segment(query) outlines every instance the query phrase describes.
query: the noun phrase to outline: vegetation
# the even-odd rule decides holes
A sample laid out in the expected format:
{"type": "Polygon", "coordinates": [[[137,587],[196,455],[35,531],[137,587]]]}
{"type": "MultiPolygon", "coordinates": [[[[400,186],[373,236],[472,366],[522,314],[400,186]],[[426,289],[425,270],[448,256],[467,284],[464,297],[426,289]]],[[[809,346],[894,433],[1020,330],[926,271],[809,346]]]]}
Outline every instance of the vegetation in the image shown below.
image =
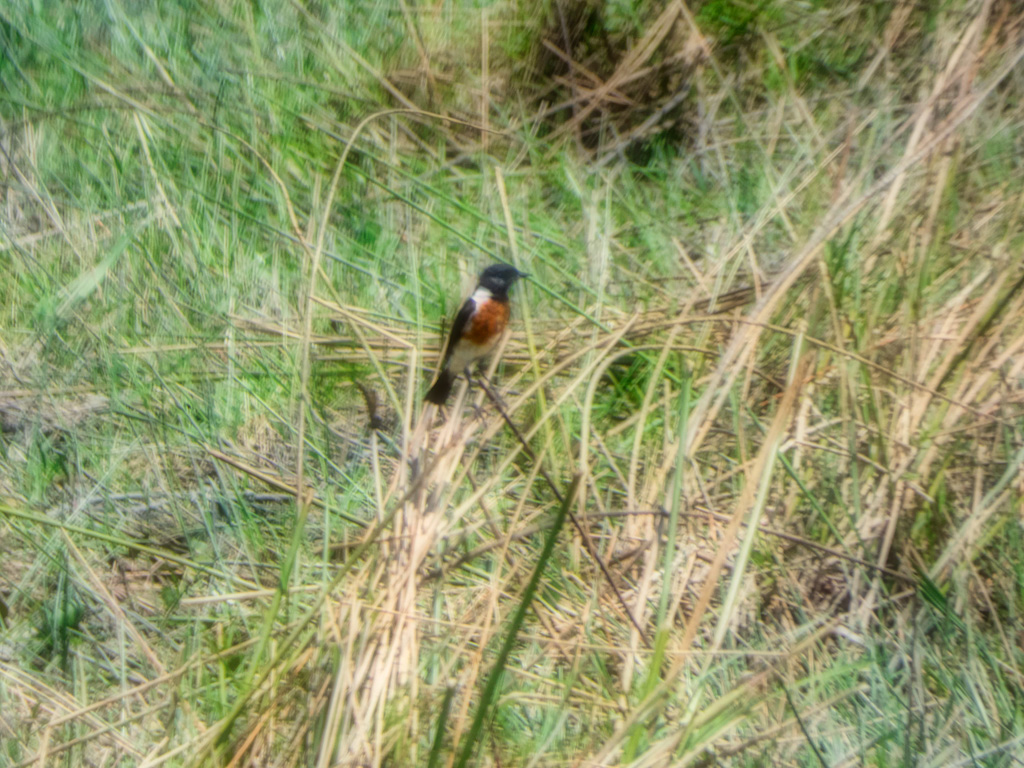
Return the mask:
{"type": "Polygon", "coordinates": [[[8,1],[0,18],[0,765],[523,766],[1015,766],[1024,752],[1024,223],[1024,13],[1017,2],[622,1],[145,3],[8,1]],[[448,322],[481,268],[502,259],[532,275],[513,288],[513,330],[481,381],[440,412],[422,402],[448,322]]]}

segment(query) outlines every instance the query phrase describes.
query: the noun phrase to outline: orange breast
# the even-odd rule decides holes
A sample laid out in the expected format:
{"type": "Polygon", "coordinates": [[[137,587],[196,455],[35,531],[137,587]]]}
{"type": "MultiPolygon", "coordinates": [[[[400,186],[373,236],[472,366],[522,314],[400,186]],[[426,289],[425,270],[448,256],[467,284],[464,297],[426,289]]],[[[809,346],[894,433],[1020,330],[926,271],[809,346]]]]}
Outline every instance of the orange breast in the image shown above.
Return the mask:
{"type": "Polygon", "coordinates": [[[463,333],[463,339],[478,345],[483,345],[496,341],[498,336],[503,332],[509,319],[510,311],[509,304],[494,300],[489,300],[478,306],[472,317],[469,326],[463,333]]]}

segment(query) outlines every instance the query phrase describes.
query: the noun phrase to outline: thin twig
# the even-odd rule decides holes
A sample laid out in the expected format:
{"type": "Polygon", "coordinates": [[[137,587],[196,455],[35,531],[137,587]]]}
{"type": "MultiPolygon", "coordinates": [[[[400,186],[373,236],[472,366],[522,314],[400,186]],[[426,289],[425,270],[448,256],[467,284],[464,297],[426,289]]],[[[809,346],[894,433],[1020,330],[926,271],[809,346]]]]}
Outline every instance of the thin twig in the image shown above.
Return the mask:
{"type": "MultiPolygon", "coordinates": [[[[568,514],[571,521],[579,533],[586,546],[588,553],[597,564],[607,582],[616,596],[626,615],[638,632],[646,648],[651,647],[642,628],[615,582],[607,566],[599,554],[589,534],[570,509],[568,514]]],[[[564,498],[557,486],[545,469],[537,460],[537,456],[529,445],[520,431],[508,415],[500,401],[485,381],[478,379],[478,383],[499,412],[507,425],[520,443],[525,453],[536,465],[539,472],[549,486],[559,504],[564,504],[564,498]]]]}

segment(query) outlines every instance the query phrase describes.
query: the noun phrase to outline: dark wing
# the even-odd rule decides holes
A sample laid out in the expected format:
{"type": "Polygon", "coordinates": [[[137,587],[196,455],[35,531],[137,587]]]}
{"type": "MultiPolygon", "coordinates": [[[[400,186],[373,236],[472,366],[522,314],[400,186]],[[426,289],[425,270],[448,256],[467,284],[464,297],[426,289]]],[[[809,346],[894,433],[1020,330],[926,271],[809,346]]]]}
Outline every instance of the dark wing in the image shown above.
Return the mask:
{"type": "Polygon", "coordinates": [[[450,332],[441,367],[441,371],[446,368],[457,341],[461,338],[466,326],[474,312],[476,304],[472,298],[468,298],[463,304],[455,318],[450,332]]]}

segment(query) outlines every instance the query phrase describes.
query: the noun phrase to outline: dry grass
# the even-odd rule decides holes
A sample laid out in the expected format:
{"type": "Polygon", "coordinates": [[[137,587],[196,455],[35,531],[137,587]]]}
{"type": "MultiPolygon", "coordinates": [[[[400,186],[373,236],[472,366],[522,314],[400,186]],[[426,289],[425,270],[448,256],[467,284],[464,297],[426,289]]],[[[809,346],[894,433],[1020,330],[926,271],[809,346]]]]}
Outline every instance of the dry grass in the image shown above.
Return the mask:
{"type": "Polygon", "coordinates": [[[1024,15],[1008,0],[949,4],[748,5],[718,0],[660,6],[385,5],[130,9],[120,6],[1,11],[0,253],[5,311],[0,351],[0,766],[86,765],[575,765],[1013,765],[1022,748],[1024,291],[1021,261],[1024,15]],[[501,258],[532,273],[514,289],[514,327],[484,377],[441,412],[420,400],[448,317],[482,266],[501,258]]]}

